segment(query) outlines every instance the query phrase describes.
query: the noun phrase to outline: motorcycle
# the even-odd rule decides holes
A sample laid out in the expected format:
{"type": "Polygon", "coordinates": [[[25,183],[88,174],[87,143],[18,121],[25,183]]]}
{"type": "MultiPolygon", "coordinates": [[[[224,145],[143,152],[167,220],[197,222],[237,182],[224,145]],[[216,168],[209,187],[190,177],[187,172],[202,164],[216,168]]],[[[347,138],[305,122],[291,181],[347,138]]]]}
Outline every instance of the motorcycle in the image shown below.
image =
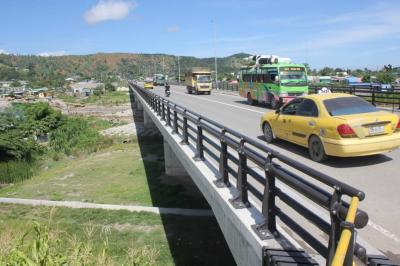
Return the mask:
{"type": "Polygon", "coordinates": [[[171,93],[170,90],[170,86],[171,85],[167,84],[165,86],[165,96],[168,97],[169,97],[171,93]]]}

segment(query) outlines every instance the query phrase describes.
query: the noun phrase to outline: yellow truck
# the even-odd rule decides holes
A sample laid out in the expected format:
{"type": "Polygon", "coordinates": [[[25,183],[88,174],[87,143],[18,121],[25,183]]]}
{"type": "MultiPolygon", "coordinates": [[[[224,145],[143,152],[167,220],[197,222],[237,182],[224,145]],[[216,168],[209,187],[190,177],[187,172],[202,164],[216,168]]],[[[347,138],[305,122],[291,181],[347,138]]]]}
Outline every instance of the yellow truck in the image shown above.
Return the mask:
{"type": "Polygon", "coordinates": [[[211,76],[211,71],[209,68],[199,67],[193,67],[192,69],[187,72],[186,71],[185,79],[185,83],[187,90],[189,94],[193,93],[198,94],[202,93],[211,94],[212,87],[211,76]]]}

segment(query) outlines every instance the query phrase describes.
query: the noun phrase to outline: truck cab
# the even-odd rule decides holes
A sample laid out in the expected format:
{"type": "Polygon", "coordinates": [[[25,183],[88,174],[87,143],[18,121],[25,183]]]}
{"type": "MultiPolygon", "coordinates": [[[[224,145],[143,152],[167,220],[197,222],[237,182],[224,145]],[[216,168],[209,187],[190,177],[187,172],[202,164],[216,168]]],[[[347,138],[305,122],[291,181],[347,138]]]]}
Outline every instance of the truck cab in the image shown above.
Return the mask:
{"type": "Polygon", "coordinates": [[[189,94],[195,93],[196,94],[204,93],[207,94],[211,94],[212,86],[211,76],[211,72],[209,68],[203,68],[195,67],[186,73],[185,82],[186,87],[189,94]]]}

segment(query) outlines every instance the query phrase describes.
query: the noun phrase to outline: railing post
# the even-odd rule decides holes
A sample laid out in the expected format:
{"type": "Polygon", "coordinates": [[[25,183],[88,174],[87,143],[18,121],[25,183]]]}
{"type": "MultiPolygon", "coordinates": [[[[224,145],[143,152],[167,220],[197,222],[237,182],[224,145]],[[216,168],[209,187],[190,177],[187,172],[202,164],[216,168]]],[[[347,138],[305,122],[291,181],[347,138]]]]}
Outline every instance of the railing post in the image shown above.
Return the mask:
{"type": "Polygon", "coordinates": [[[225,137],[226,129],[222,127],[220,138],[220,147],[221,145],[219,164],[219,177],[214,183],[217,187],[221,188],[222,187],[228,187],[230,186],[228,172],[228,148],[225,137]]]}
{"type": "Polygon", "coordinates": [[[172,134],[174,134],[178,133],[178,119],[176,107],[176,104],[174,104],[173,113],[173,129],[172,134]]]}
{"type": "Polygon", "coordinates": [[[170,109],[170,105],[168,101],[167,104],[167,117],[166,121],[167,120],[166,124],[167,126],[171,126],[171,122],[170,113],[171,115],[170,109]]]}
{"type": "Polygon", "coordinates": [[[157,96],[157,104],[158,108],[157,106],[158,112],[158,114],[161,118],[161,105],[160,98],[161,97],[157,96]]]}
{"type": "Polygon", "coordinates": [[[262,209],[262,213],[265,220],[262,224],[258,224],[252,225],[252,228],[255,232],[260,238],[262,240],[270,239],[273,238],[273,233],[277,233],[276,226],[275,203],[276,188],[275,185],[275,175],[272,170],[272,163],[273,155],[269,153],[266,159],[266,163],[264,168],[265,176],[265,183],[263,196],[262,209]]]}
{"type": "Polygon", "coordinates": [[[165,104],[163,99],[161,97],[161,104],[162,112],[161,121],[165,121],[165,104]]]}
{"type": "Polygon", "coordinates": [[[202,117],[200,115],[197,122],[197,133],[196,150],[196,154],[193,159],[196,161],[204,161],[204,157],[203,140],[203,136],[201,122],[202,117]]]}
{"type": "Polygon", "coordinates": [[[331,227],[329,235],[328,251],[327,258],[327,265],[331,265],[337,246],[338,241],[340,236],[340,222],[339,218],[338,211],[340,207],[341,195],[340,188],[336,186],[333,188],[335,189],[330,199],[330,205],[329,209],[330,211],[330,215],[331,227]]]}
{"type": "Polygon", "coordinates": [[[351,236],[348,248],[346,254],[345,259],[343,265],[346,266],[351,266],[353,265],[354,249],[355,238],[354,231],[354,224],[344,221],[341,224],[341,228],[342,230],[347,229],[351,231],[351,236]]]}
{"type": "Polygon", "coordinates": [[[187,111],[188,110],[184,109],[183,114],[183,130],[182,128],[183,140],[179,143],[182,145],[189,145],[188,136],[188,132],[187,111]]]}
{"type": "Polygon", "coordinates": [[[234,207],[235,208],[239,209],[240,208],[246,208],[250,207],[250,204],[248,200],[247,181],[247,158],[245,152],[245,146],[244,148],[245,140],[241,138],[238,149],[239,161],[238,174],[237,179],[237,183],[236,188],[238,189],[239,193],[238,197],[229,200],[234,207]]]}
{"type": "Polygon", "coordinates": [[[375,103],[375,86],[371,86],[372,94],[371,101],[374,106],[376,106],[375,103]]]}

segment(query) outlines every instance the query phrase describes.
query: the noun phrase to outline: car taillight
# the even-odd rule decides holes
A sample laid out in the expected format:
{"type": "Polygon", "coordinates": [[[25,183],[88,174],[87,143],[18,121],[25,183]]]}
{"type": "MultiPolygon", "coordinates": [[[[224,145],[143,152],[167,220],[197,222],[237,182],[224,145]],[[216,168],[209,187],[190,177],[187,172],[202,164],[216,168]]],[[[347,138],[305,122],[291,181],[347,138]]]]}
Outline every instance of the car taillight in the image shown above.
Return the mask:
{"type": "Polygon", "coordinates": [[[341,137],[349,138],[350,137],[354,137],[356,136],[355,133],[351,127],[347,124],[342,124],[338,126],[337,129],[338,132],[341,137]]]}
{"type": "Polygon", "coordinates": [[[400,118],[399,120],[396,127],[396,131],[400,131],[400,118]]]}

